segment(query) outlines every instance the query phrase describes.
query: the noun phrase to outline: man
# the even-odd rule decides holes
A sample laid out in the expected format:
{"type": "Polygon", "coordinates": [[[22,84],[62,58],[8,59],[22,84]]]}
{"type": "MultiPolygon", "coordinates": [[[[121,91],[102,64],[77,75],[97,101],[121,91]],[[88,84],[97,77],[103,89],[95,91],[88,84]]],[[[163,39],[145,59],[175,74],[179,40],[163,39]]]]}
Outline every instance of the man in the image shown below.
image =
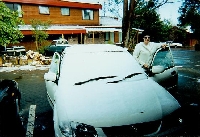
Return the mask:
{"type": "Polygon", "coordinates": [[[153,57],[153,56],[157,49],[161,47],[164,48],[166,47],[166,44],[165,44],[150,42],[150,36],[148,35],[144,35],[143,40],[145,41],[140,43],[138,43],[135,47],[135,51],[134,49],[133,55],[138,62],[144,69],[148,69],[151,61],[153,57]]]}

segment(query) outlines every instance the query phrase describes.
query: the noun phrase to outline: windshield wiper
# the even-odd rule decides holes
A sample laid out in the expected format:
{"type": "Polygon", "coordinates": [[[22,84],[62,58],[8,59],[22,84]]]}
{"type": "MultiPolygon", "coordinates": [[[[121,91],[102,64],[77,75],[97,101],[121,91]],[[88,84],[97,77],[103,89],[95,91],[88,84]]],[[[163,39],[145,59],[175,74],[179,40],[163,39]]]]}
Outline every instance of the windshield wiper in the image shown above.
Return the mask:
{"type": "Polygon", "coordinates": [[[141,74],[143,73],[135,73],[131,74],[125,77],[124,79],[130,78],[137,75],[141,74]]]}
{"type": "Polygon", "coordinates": [[[109,82],[106,83],[117,83],[121,81],[125,80],[129,78],[133,78],[132,77],[143,73],[135,73],[131,74],[127,76],[121,80],[109,82]]]}
{"type": "Polygon", "coordinates": [[[73,85],[80,85],[93,81],[97,81],[102,79],[113,78],[117,76],[107,76],[105,77],[101,77],[90,79],[86,81],[76,83],[73,85]]]}

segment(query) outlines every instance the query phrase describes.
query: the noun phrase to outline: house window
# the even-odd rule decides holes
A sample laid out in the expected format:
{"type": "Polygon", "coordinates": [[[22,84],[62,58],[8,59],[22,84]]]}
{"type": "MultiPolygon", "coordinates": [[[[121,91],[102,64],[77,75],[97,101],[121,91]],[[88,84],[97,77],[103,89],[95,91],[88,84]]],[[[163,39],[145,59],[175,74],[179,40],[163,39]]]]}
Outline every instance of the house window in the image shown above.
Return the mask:
{"type": "Polygon", "coordinates": [[[105,41],[109,41],[110,39],[110,33],[108,32],[106,32],[104,36],[105,40],[105,41]]]}
{"type": "Polygon", "coordinates": [[[20,4],[16,5],[18,6],[18,11],[17,9],[18,13],[18,16],[21,17],[22,17],[22,9],[20,4]]]}
{"type": "MultiPolygon", "coordinates": [[[[94,38],[99,38],[99,33],[94,33],[94,38]]],[[[93,33],[89,33],[88,36],[88,38],[93,38],[93,33]]]]}
{"type": "Polygon", "coordinates": [[[22,17],[22,9],[20,4],[12,3],[5,3],[8,8],[13,11],[18,11],[18,16],[21,17],[22,17]]]}
{"type": "Polygon", "coordinates": [[[94,16],[93,14],[93,10],[87,10],[89,9],[85,10],[82,10],[83,21],[84,20],[93,20],[94,16]]]}
{"type": "Polygon", "coordinates": [[[49,7],[45,6],[39,6],[39,13],[42,14],[50,14],[49,9],[49,7]]]}
{"type": "Polygon", "coordinates": [[[70,11],[69,8],[61,8],[61,15],[70,15],[70,11]]]}

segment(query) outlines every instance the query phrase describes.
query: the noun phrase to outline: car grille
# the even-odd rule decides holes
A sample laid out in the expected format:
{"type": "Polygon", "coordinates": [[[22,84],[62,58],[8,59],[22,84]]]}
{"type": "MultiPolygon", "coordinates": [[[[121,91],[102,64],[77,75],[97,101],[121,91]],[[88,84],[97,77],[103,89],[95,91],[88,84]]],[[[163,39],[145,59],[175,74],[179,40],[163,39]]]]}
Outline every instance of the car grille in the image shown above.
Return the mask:
{"type": "Polygon", "coordinates": [[[103,127],[102,129],[107,136],[133,136],[137,135],[138,136],[151,134],[156,132],[160,130],[161,121],[152,121],[154,122],[149,122],[136,124],[130,125],[119,126],[107,127],[103,127]]]}

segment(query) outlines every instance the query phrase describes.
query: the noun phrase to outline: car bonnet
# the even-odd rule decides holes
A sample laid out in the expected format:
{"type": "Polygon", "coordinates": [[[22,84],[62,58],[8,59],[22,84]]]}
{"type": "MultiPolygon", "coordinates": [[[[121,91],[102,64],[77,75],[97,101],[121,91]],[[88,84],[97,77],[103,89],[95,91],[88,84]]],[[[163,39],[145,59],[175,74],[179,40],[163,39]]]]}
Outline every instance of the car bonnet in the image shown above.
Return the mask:
{"type": "Polygon", "coordinates": [[[55,97],[57,108],[57,112],[58,116],[61,121],[72,121],[86,124],[91,125],[95,127],[105,127],[125,125],[147,122],[158,120],[171,113],[180,107],[180,106],[176,99],[168,92],[162,87],[152,80],[150,79],[142,79],[144,80],[132,81],[123,81],[116,83],[105,83],[96,81],[89,84],[84,84],[71,87],[69,89],[63,88],[58,88],[59,92],[57,92],[55,97]]]}

